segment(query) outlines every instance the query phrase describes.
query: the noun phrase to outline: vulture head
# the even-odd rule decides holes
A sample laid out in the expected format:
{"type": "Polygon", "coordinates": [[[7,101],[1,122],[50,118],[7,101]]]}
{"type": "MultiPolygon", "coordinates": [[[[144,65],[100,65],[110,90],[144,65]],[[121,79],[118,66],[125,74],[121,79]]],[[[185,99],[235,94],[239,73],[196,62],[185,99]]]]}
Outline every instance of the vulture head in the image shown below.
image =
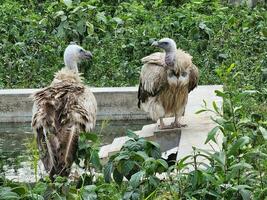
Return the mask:
{"type": "Polygon", "coordinates": [[[169,38],[164,38],[158,41],[154,41],[152,44],[152,46],[158,47],[164,49],[166,53],[172,52],[176,52],[176,45],[175,41],[169,38]]]}
{"type": "Polygon", "coordinates": [[[65,48],[64,57],[64,62],[66,67],[72,70],[78,71],[78,67],[77,66],[79,62],[86,59],[90,59],[92,58],[92,54],[91,52],[84,49],[80,46],[74,43],[70,43],[66,49],[65,48]]]}
{"type": "Polygon", "coordinates": [[[169,38],[164,38],[158,41],[154,41],[152,44],[152,46],[158,47],[164,49],[166,53],[165,58],[165,62],[168,69],[174,70],[174,67],[177,60],[176,59],[176,54],[177,50],[175,41],[169,38]]]}

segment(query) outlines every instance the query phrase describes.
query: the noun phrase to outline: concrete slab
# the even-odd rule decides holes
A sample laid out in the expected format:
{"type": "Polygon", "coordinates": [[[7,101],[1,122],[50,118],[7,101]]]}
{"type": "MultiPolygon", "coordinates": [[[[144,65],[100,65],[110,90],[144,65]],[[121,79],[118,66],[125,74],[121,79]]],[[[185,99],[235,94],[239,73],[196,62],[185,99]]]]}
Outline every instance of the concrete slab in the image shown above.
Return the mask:
{"type": "MultiPolygon", "coordinates": [[[[211,118],[212,113],[208,113],[194,114],[204,106],[203,99],[209,108],[212,108],[212,102],[215,101],[219,108],[222,104],[222,99],[216,96],[214,92],[216,90],[222,90],[222,86],[200,86],[189,94],[189,99],[184,118],[182,119],[182,123],[186,123],[188,126],[184,128],[171,130],[158,131],[157,124],[150,124],[143,127],[141,131],[135,131],[139,136],[150,140],[155,141],[161,145],[162,151],[167,151],[167,154],[174,153],[178,151],[177,160],[192,153],[192,147],[200,148],[210,150],[208,149],[212,149],[210,144],[204,144],[208,133],[215,125],[211,118]]],[[[113,152],[117,152],[122,146],[125,141],[130,138],[125,137],[121,137],[115,139],[112,144],[107,145],[101,148],[100,153],[100,158],[105,158],[113,152]]],[[[175,120],[173,118],[165,118],[164,123],[168,125],[175,120]]],[[[217,139],[221,142],[221,137],[217,139]]],[[[214,146],[215,149],[219,147],[214,146]]]]}
{"type": "MultiPolygon", "coordinates": [[[[177,160],[191,154],[193,150],[192,147],[195,147],[199,149],[214,150],[212,149],[218,150],[220,146],[218,146],[212,142],[205,144],[206,139],[209,131],[217,125],[210,118],[215,115],[210,112],[206,112],[198,114],[194,114],[204,106],[203,100],[205,100],[207,107],[213,110],[213,105],[212,107],[213,100],[221,110],[222,106],[222,99],[219,97],[217,97],[214,91],[217,90],[223,90],[222,86],[208,86],[210,87],[201,88],[197,91],[195,90],[189,95],[189,99],[188,104],[184,118],[182,119],[182,123],[188,124],[188,127],[182,129],[182,133],[178,150],[177,160]]],[[[223,143],[222,142],[222,135],[219,135],[217,139],[219,144],[223,143]]]]}

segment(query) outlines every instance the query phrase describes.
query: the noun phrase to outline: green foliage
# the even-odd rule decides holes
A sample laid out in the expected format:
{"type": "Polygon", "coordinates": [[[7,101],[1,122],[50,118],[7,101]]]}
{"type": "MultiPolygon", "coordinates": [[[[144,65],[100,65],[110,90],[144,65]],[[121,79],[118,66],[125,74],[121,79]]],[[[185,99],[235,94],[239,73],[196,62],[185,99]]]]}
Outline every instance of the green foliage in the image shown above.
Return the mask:
{"type": "MultiPolygon", "coordinates": [[[[159,145],[139,137],[131,131],[126,132],[129,138],[120,151],[110,157],[106,164],[101,163],[98,154],[100,141],[95,133],[81,133],[76,162],[85,172],[74,180],[59,177],[53,182],[40,180],[34,184],[18,183],[0,177],[0,199],[98,199],[102,200],[135,199],[210,199],[245,200],[249,199],[262,200],[267,198],[267,108],[266,12],[266,7],[257,7],[251,10],[245,7],[229,7],[221,4],[217,1],[183,1],[161,0],[151,1],[131,0],[123,1],[93,0],[78,1],[80,0],[47,1],[36,4],[31,1],[14,1],[6,0],[0,5],[1,11],[0,30],[2,34],[0,49],[2,55],[0,59],[0,87],[26,87],[45,86],[52,78],[52,74],[62,66],[62,53],[69,41],[76,40],[86,48],[93,49],[94,59],[92,63],[84,64],[82,70],[88,83],[101,86],[106,85],[111,86],[132,85],[137,83],[140,66],[139,59],[155,50],[148,46],[153,40],[163,37],[171,37],[178,41],[178,46],[190,52],[194,57],[194,61],[201,69],[201,83],[224,83],[224,91],[216,91],[217,96],[223,98],[223,109],[214,102],[211,110],[205,101],[203,108],[196,113],[211,112],[216,126],[209,132],[205,143],[211,142],[218,147],[211,151],[193,148],[193,154],[177,161],[172,167],[162,158],[159,145]],[[223,137],[223,143],[219,144],[217,139],[219,134],[223,137]]],[[[35,167],[37,158],[36,148],[32,148],[33,160],[35,167]]]]}
{"type": "Polygon", "coordinates": [[[34,170],[35,180],[37,183],[38,177],[37,178],[38,168],[38,160],[40,159],[38,149],[37,140],[35,135],[34,138],[26,143],[26,146],[29,152],[30,157],[29,161],[30,159],[32,166],[34,170]]]}
{"type": "Polygon", "coordinates": [[[1,19],[0,26],[1,36],[0,54],[0,88],[10,88],[43,87],[50,83],[54,73],[63,66],[63,53],[64,49],[70,41],[76,41],[84,47],[91,50],[94,56],[92,62],[82,64],[80,69],[84,74],[87,83],[96,86],[131,86],[137,84],[141,65],[140,59],[145,56],[157,50],[150,47],[151,42],[162,37],[170,37],[175,39],[179,47],[189,52],[194,58],[194,62],[201,70],[200,84],[214,84],[221,83],[215,75],[221,64],[227,66],[235,62],[237,67],[233,70],[240,70],[240,76],[243,75],[242,82],[251,83],[261,75],[266,80],[266,42],[267,31],[266,26],[267,16],[265,7],[261,6],[251,9],[244,7],[231,7],[221,4],[219,0],[213,1],[202,0],[196,1],[185,0],[181,1],[166,0],[148,1],[135,0],[119,1],[95,0],[74,1],[70,0],[58,1],[51,0],[34,3],[23,1],[4,0],[0,7],[0,15],[1,19]]]}

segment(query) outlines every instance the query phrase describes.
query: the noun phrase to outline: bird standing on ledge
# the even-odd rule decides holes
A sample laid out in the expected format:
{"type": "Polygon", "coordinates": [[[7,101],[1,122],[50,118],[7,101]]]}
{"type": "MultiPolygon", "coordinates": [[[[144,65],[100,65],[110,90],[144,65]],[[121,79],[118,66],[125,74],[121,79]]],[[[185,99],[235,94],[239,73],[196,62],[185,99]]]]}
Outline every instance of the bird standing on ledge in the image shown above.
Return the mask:
{"type": "Polygon", "coordinates": [[[179,122],[182,116],[183,116],[188,99],[188,94],[197,86],[199,74],[198,69],[192,62],[192,56],[180,49],[177,49],[175,41],[169,38],[163,38],[163,39],[153,42],[152,46],[162,48],[165,52],[157,52],[141,59],[143,64],[140,75],[140,80],[138,94],[138,107],[149,113],[150,117],[154,120],[160,119],[159,129],[177,128],[185,126],[179,122]],[[163,117],[171,117],[175,116],[174,122],[169,126],[165,125],[163,121],[163,117]]]}
{"type": "Polygon", "coordinates": [[[81,60],[93,58],[91,52],[85,50],[81,47],[75,44],[71,43],[66,49],[64,53],[64,59],[65,67],[56,73],[51,85],[33,94],[32,96],[34,100],[33,110],[32,127],[37,136],[37,141],[41,159],[47,172],[49,172],[50,177],[53,181],[55,175],[68,176],[72,165],[75,158],[78,146],[78,140],[80,132],[89,132],[95,127],[97,106],[96,99],[88,87],[83,84],[81,75],[78,72],[78,64],[81,60]]]}

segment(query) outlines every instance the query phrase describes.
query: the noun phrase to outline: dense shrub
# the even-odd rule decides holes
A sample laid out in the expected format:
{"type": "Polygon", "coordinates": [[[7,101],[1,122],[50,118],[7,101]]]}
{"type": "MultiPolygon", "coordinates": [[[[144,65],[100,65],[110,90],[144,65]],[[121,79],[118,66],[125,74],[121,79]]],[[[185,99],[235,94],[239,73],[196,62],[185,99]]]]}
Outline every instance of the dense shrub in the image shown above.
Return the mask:
{"type": "Polygon", "coordinates": [[[1,35],[0,50],[0,88],[42,87],[48,84],[51,80],[55,71],[64,66],[62,57],[64,49],[70,41],[76,41],[93,52],[94,57],[92,62],[82,64],[80,69],[85,75],[86,80],[90,85],[99,86],[127,86],[137,84],[141,65],[140,59],[150,53],[157,50],[150,47],[151,41],[164,37],[170,37],[175,39],[179,47],[184,49],[193,55],[195,64],[201,69],[201,75],[200,84],[215,84],[219,82],[215,75],[216,68],[222,64],[236,63],[239,69],[243,69],[244,78],[240,84],[249,84],[259,77],[264,64],[266,64],[266,41],[267,31],[266,26],[267,16],[265,7],[258,7],[254,9],[249,9],[245,7],[228,7],[219,3],[219,1],[209,1],[205,0],[199,1],[147,1],[133,0],[121,1],[95,0],[73,1],[69,0],[61,1],[39,1],[39,5],[31,1],[18,1],[4,0],[0,7],[0,31],[1,35]]]}

